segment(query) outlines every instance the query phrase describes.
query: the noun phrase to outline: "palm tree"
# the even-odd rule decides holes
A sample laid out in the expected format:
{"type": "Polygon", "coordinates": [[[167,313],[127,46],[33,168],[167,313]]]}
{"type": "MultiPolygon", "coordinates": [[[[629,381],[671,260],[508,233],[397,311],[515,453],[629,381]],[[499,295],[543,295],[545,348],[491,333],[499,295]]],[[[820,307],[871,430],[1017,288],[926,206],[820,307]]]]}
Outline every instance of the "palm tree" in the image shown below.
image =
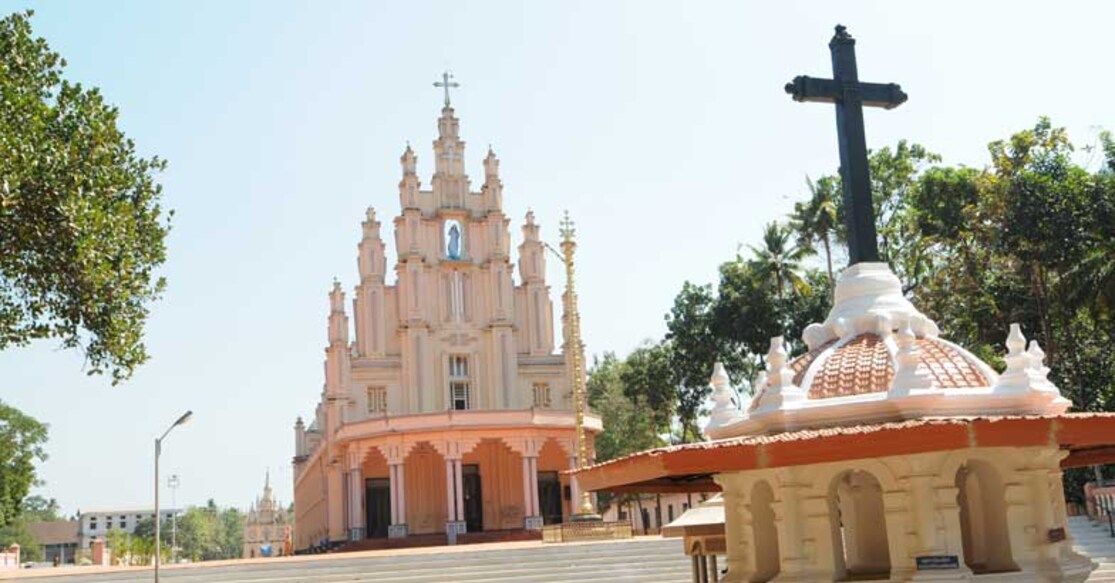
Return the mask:
{"type": "Polygon", "coordinates": [[[1109,318],[1115,310],[1115,241],[1103,240],[1096,243],[1075,266],[1066,273],[1060,284],[1066,288],[1069,301],[1075,305],[1090,305],[1092,312],[1100,317],[1109,318]]]}
{"type": "Polygon", "coordinates": [[[775,284],[779,300],[784,299],[786,285],[790,284],[791,288],[799,293],[808,293],[809,285],[801,275],[801,261],[807,254],[808,250],[791,243],[792,230],[788,227],[775,222],[767,224],[764,230],[762,247],[750,246],[753,256],[750,263],[761,277],[775,284]]]}
{"type": "Polygon", "coordinates": [[[811,250],[815,242],[820,242],[823,247],[827,265],[827,273],[831,291],[835,283],[831,244],[832,239],[836,236],[839,225],[838,207],[839,186],[834,177],[825,177],[816,183],[807,177],[806,179],[811,195],[809,201],[796,203],[791,218],[791,227],[797,235],[797,246],[802,249],[811,250]]]}

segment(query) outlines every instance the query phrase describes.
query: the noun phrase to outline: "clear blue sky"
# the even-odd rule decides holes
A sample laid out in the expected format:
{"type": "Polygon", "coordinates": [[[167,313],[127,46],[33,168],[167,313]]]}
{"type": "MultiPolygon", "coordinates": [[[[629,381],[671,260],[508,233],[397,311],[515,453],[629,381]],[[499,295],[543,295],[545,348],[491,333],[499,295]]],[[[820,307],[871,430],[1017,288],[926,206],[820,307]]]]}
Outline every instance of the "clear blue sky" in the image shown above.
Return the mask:
{"type": "MultiPolygon", "coordinates": [[[[154,308],[146,339],[153,359],[122,387],[83,375],[81,357],[49,342],[0,353],[0,397],[51,425],[49,460],[41,467],[42,494],[57,498],[65,509],[151,505],[152,440],[182,411],[193,408],[195,419],[167,440],[163,470],[182,475],[177,502],[246,505],[258,494],[268,467],[281,500],[290,501],[294,418],[311,413],[321,388],[328,288],[336,275],[349,291],[356,280],[355,252],[364,208],[373,204],[385,218],[397,213],[398,158],[408,139],[418,152],[420,174],[428,184],[441,94],[430,85],[447,66],[463,85],[454,96],[475,187],[482,179],[480,160],[489,142],[501,157],[506,206],[518,245],[521,216],[532,207],[551,241],[563,208],[578,222],[583,329],[590,352],[625,351],[664,331],[663,316],[683,281],[712,282],[718,264],[733,257],[738,244],[756,244],[762,224],[781,217],[804,192],[804,176],[830,172],[838,165],[832,107],[792,103],[781,87],[796,74],[829,75],[827,42],[839,21],[857,37],[861,79],[901,83],[911,99],[898,110],[867,113],[868,143],[875,148],[908,137],[944,155],[947,162],[984,165],[986,144],[1049,115],[1079,143],[1092,142],[1099,126],[1114,127],[1115,82],[1107,72],[1115,4],[1099,2],[775,3],[711,2],[195,2],[38,2],[33,28],[69,61],[68,77],[98,86],[122,110],[122,124],[142,152],[168,158],[165,204],[176,211],[166,268],[169,292],[154,308]]],[[[559,291],[562,274],[551,261],[549,281],[559,291]]],[[[0,1],[5,12],[24,9],[27,3],[0,1]]]]}

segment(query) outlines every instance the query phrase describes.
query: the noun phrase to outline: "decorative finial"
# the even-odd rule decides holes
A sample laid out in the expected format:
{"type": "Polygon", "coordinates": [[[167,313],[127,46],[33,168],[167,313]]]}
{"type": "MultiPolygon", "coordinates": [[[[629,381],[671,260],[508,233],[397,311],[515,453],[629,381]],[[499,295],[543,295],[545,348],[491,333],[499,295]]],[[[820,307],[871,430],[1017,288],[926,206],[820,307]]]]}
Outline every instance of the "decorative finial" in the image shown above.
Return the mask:
{"type": "Polygon", "coordinates": [[[454,78],[450,72],[444,70],[442,77],[442,81],[432,84],[436,87],[444,89],[444,107],[449,108],[450,106],[450,88],[456,88],[460,87],[460,84],[450,80],[454,78]]]}
{"type": "Polygon", "coordinates": [[[847,31],[847,27],[838,23],[835,27],[835,34],[833,40],[836,41],[852,41],[855,39],[847,31]]]}
{"type": "Polygon", "coordinates": [[[568,210],[564,211],[564,217],[561,222],[559,231],[564,241],[569,242],[573,240],[575,233],[574,224],[570,217],[568,210]]]}
{"type": "Polygon", "coordinates": [[[731,387],[730,380],[721,362],[715,362],[713,374],[710,379],[711,392],[710,397],[713,403],[710,413],[709,420],[704,429],[707,435],[709,430],[714,430],[731,423],[742,416],[741,409],[742,403],[738,403],[738,393],[731,387]]]}

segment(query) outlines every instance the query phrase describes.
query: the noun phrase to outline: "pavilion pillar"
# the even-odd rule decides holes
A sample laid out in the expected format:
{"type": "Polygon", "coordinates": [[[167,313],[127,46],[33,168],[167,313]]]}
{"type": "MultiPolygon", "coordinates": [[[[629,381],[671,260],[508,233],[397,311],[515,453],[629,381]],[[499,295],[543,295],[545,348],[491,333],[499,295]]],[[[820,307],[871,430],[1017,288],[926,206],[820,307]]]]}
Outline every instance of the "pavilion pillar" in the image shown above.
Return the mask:
{"type": "MultiPolygon", "coordinates": [[[[844,569],[839,568],[834,552],[834,529],[832,523],[833,513],[829,496],[814,489],[807,496],[803,496],[799,505],[800,513],[792,517],[798,532],[807,533],[813,539],[808,551],[788,551],[793,548],[801,549],[803,545],[799,534],[796,539],[783,535],[783,525],[788,527],[789,515],[779,522],[779,529],[782,558],[781,568],[784,575],[792,573],[797,575],[799,581],[836,581],[844,569]],[[798,558],[794,561],[787,561],[786,552],[793,552],[798,558]]],[[[783,495],[789,497],[791,493],[783,489],[783,495]]],[[[798,494],[795,490],[793,496],[798,494]]]]}
{"type": "Polygon", "coordinates": [[[724,581],[732,583],[742,583],[751,581],[755,572],[755,550],[753,544],[751,521],[751,514],[747,507],[747,501],[744,493],[748,484],[737,474],[723,474],[713,478],[722,486],[725,521],[725,538],[727,567],[728,571],[724,581]]]}
{"type": "Polygon", "coordinates": [[[522,456],[523,474],[524,510],[524,528],[536,530],[540,529],[543,524],[539,506],[537,479],[537,456],[522,456]]]}
{"type": "Polygon", "coordinates": [[[391,493],[391,523],[388,528],[388,538],[399,538],[408,536],[408,527],[406,521],[405,476],[405,465],[401,462],[389,464],[390,489],[391,493]]]}

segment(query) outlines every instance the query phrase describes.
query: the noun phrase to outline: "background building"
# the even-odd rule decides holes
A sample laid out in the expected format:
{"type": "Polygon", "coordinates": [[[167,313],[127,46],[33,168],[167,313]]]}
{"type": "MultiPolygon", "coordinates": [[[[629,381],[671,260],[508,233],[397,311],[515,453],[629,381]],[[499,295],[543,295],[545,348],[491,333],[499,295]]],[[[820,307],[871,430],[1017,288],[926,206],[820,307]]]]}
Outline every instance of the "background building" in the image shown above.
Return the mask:
{"type": "Polygon", "coordinates": [[[290,553],[287,543],[290,539],[291,530],[286,510],[274,500],[268,473],[262,497],[257,498],[250,508],[244,523],[244,543],[243,558],[282,556],[290,553]]]}
{"type": "MultiPolygon", "coordinates": [[[[152,519],[154,515],[154,509],[116,509],[84,512],[79,514],[81,548],[88,550],[90,541],[95,537],[104,540],[107,532],[111,529],[116,529],[128,534],[134,533],[136,526],[145,519],[152,519]]],[[[179,509],[159,509],[163,520],[171,520],[175,515],[180,516],[183,512],[179,509]]]]}
{"type": "MultiPolygon", "coordinates": [[[[565,519],[578,495],[560,472],[574,466],[577,452],[570,378],[573,346],[555,355],[552,300],[545,276],[545,249],[532,213],[526,215],[518,252],[519,281],[516,285],[498,160],[490,148],[483,162],[485,177],[480,192],[473,192],[464,169],[465,144],[459,137],[459,123],[447,99],[438,122],[432,189],[423,190],[417,174],[417,156],[408,145],[403,155],[398,194],[402,212],[392,220],[398,257],[394,284],[388,284],[381,224],[369,208],[358,249],[359,280],[352,305],[356,341],[350,342],[345,297],[339,282],[331,290],[324,390],[309,428],[297,420],[294,471],[296,550],[349,539],[431,533],[457,533],[529,528],[565,519]]],[[[586,417],[591,452],[591,435],[602,430],[598,416],[586,417]]]]}
{"type": "Polygon", "coordinates": [[[56,561],[60,564],[74,563],[81,537],[79,520],[57,520],[53,521],[33,522],[27,524],[27,529],[32,533],[43,552],[43,561],[52,563],[56,561]]]}

